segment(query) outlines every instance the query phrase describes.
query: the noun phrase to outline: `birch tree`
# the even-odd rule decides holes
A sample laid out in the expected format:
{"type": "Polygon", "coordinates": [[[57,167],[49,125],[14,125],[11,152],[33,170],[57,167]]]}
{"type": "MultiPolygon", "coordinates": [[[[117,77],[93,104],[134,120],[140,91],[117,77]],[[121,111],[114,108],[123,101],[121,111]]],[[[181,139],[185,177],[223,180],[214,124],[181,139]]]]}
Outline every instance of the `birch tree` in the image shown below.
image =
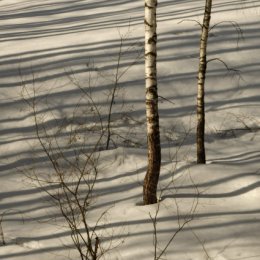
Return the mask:
{"type": "Polygon", "coordinates": [[[207,65],[207,50],[208,36],[211,16],[212,4],[212,0],[206,0],[205,7],[204,17],[203,22],[201,34],[200,44],[200,48],[199,67],[198,74],[197,107],[197,164],[206,164],[205,147],[204,141],[205,129],[205,114],[204,95],[205,95],[204,91],[207,65]]]}
{"type": "Polygon", "coordinates": [[[146,96],[146,107],[147,129],[148,162],[147,170],[146,175],[144,180],[143,191],[143,199],[144,205],[156,203],[157,199],[156,192],[157,194],[157,186],[160,174],[161,158],[160,136],[159,127],[158,101],[157,84],[157,70],[156,65],[157,59],[157,51],[156,47],[157,39],[156,26],[157,28],[156,16],[157,4],[157,0],[145,0],[145,17],[144,21],[145,25],[145,74],[146,96]]]}

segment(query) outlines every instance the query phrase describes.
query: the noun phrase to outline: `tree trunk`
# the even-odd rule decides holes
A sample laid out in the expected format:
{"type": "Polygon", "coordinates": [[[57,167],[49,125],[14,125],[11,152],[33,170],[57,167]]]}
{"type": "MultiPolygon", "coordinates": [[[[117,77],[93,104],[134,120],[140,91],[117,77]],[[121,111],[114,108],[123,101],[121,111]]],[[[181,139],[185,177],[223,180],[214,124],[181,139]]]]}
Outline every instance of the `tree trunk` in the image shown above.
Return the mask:
{"type": "Polygon", "coordinates": [[[156,192],[157,194],[157,186],[160,174],[161,158],[160,136],[159,127],[158,101],[157,86],[157,73],[156,62],[157,52],[156,48],[157,38],[156,29],[157,25],[156,22],[156,18],[157,0],[145,0],[145,17],[144,21],[145,25],[145,71],[146,93],[146,107],[147,129],[148,162],[147,172],[144,180],[143,191],[143,199],[144,205],[156,203],[157,199],[156,192]]]}
{"type": "Polygon", "coordinates": [[[209,28],[210,24],[212,4],[212,0],[206,0],[204,16],[202,29],[200,43],[200,55],[199,64],[198,79],[197,102],[197,164],[206,164],[205,147],[204,143],[205,127],[205,118],[204,91],[206,74],[207,64],[207,47],[209,28]]]}

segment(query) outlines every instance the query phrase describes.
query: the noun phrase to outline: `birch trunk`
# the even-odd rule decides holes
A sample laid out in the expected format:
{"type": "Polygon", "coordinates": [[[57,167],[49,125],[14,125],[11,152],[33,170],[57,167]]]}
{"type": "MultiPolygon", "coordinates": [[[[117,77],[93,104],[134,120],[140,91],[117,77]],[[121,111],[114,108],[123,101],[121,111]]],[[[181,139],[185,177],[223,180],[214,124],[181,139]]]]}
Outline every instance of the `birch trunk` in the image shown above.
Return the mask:
{"type": "Polygon", "coordinates": [[[147,172],[144,180],[143,191],[143,201],[145,205],[152,204],[157,202],[157,186],[160,174],[161,158],[160,136],[159,127],[158,102],[157,85],[157,72],[156,63],[157,51],[156,47],[157,39],[156,26],[157,28],[156,19],[157,0],[145,0],[145,17],[144,21],[145,25],[145,68],[146,102],[147,133],[148,159],[148,163],[147,172]]]}
{"type": "Polygon", "coordinates": [[[205,114],[204,95],[205,95],[204,91],[206,74],[207,64],[207,47],[209,28],[210,24],[212,4],[212,0],[206,0],[204,16],[202,29],[200,43],[200,50],[199,69],[198,74],[197,107],[197,164],[206,164],[205,147],[204,141],[205,129],[205,114]]]}

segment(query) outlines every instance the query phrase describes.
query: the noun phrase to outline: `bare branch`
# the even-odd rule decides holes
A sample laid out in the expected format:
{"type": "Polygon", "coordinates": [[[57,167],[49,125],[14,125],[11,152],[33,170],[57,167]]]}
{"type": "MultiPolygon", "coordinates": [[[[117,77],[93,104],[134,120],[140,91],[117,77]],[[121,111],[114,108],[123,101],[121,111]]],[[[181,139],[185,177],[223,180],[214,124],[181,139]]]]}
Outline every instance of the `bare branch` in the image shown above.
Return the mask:
{"type": "Polygon", "coordinates": [[[184,22],[193,22],[200,26],[201,30],[203,26],[198,20],[192,19],[184,19],[179,22],[177,23],[180,24],[184,22]]]}

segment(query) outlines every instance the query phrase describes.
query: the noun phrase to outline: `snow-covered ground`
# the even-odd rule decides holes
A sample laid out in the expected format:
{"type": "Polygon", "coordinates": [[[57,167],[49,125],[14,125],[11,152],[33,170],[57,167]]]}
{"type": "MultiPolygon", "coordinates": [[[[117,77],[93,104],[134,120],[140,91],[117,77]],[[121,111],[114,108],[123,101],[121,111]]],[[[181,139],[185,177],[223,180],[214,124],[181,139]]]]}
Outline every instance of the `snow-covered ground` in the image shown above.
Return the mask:
{"type": "MultiPolygon", "coordinates": [[[[199,27],[193,20],[201,21],[204,9],[204,0],[159,0],[158,15],[158,65],[162,151],[162,170],[159,187],[160,204],[142,206],[142,182],[146,169],[144,62],[141,55],[143,42],[143,0],[0,0],[0,175],[0,219],[6,245],[0,246],[0,260],[51,260],[80,259],[76,252],[71,246],[70,232],[58,209],[54,207],[48,195],[35,186],[26,176],[35,171],[47,176],[53,170],[47,167],[46,158],[36,137],[32,110],[25,101],[31,103],[34,89],[38,98],[37,113],[39,120],[47,122],[47,131],[54,131],[61,122],[65,122],[61,144],[68,142],[70,126],[82,128],[95,124],[96,117],[90,114],[86,99],[80,99],[83,93],[73,82],[87,89],[91,84],[92,98],[105,119],[109,108],[108,99],[114,84],[121,39],[123,39],[118,73],[122,75],[112,111],[113,140],[108,151],[100,151],[97,182],[94,189],[94,200],[88,216],[89,223],[95,223],[102,213],[107,211],[97,231],[105,245],[110,245],[111,250],[104,255],[105,259],[154,259],[153,233],[153,220],[158,209],[157,224],[158,250],[159,254],[185,220],[191,219],[172,241],[161,259],[176,260],[197,260],[212,259],[217,260],[260,259],[260,244],[259,240],[260,224],[260,134],[260,96],[259,92],[260,68],[260,2],[255,0],[213,0],[212,25],[221,23],[210,32],[209,47],[209,59],[219,58],[233,69],[228,72],[222,62],[210,61],[206,85],[206,143],[207,165],[196,165],[195,128],[196,75],[198,64],[199,27]],[[241,28],[243,38],[239,37],[241,28]]],[[[92,147],[96,135],[88,131],[85,149],[92,147]]],[[[65,156],[72,157],[69,151],[65,156]]]]}

